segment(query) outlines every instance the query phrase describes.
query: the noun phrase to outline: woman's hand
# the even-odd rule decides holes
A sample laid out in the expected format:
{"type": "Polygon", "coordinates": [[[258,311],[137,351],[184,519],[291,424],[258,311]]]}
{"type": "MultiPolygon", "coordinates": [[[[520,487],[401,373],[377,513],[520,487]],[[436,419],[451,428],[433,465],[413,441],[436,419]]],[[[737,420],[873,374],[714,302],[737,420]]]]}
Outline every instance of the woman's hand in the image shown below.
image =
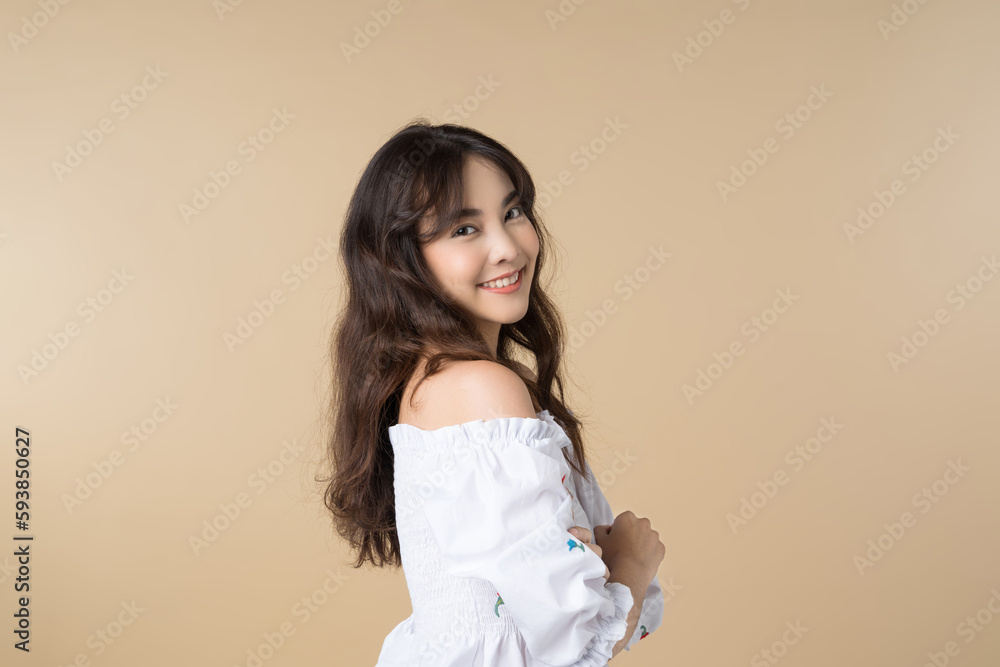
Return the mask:
{"type": "Polygon", "coordinates": [[[608,568],[613,566],[627,570],[635,570],[641,573],[647,583],[655,577],[659,566],[665,555],[665,547],[660,539],[657,531],[652,530],[649,519],[637,517],[632,511],[627,510],[617,516],[611,526],[605,525],[594,526],[592,538],[600,546],[603,560],[608,568]]]}
{"type": "MultiPolygon", "coordinates": [[[[595,544],[592,544],[592,532],[585,528],[580,526],[574,526],[569,529],[569,532],[582,542],[584,546],[595,552],[599,556],[603,559],[603,553],[601,547],[595,544]]],[[[604,576],[606,580],[610,575],[610,571],[606,564],[605,569],[606,571],[604,576]]]]}

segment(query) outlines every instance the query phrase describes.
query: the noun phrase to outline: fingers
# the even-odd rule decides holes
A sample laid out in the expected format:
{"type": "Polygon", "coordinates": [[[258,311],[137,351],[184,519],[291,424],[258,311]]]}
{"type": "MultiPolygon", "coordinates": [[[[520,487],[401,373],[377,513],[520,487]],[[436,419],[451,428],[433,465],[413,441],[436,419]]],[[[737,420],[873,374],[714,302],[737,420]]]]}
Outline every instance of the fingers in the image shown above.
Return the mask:
{"type": "MultiPolygon", "coordinates": [[[[592,542],[595,535],[585,528],[580,526],[573,526],[568,531],[583,543],[585,547],[589,549],[603,559],[603,551],[600,546],[592,542]]],[[[606,564],[604,578],[607,579],[610,577],[610,571],[606,564]]],[[[595,527],[596,532],[603,527],[595,527]]]]}
{"type": "MultiPolygon", "coordinates": [[[[586,544],[585,543],[585,547],[591,550],[603,559],[603,553],[600,547],[596,545],[586,544]]],[[[610,577],[610,570],[605,563],[605,571],[604,578],[607,579],[610,577]]]]}
{"type": "Polygon", "coordinates": [[[592,533],[587,529],[581,526],[575,526],[569,529],[570,533],[577,537],[581,542],[588,543],[592,542],[593,538],[592,533]]]}
{"type": "MultiPolygon", "coordinates": [[[[603,552],[600,546],[596,545],[597,544],[584,543],[585,548],[589,549],[599,556],[603,560],[603,552]]],[[[605,563],[605,579],[610,578],[610,570],[605,563]]]]}

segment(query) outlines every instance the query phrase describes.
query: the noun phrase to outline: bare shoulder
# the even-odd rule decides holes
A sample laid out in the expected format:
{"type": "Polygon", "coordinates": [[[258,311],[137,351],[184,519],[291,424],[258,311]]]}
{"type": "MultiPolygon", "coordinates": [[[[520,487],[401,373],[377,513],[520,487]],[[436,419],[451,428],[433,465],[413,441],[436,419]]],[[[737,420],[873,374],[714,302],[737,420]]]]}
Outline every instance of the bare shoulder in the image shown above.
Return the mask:
{"type": "Polygon", "coordinates": [[[527,387],[517,373],[496,362],[481,360],[451,362],[424,383],[419,392],[419,404],[415,410],[410,410],[404,419],[402,413],[400,420],[425,430],[432,430],[446,426],[479,420],[488,420],[503,417],[520,417],[533,418],[537,416],[527,387]]]}

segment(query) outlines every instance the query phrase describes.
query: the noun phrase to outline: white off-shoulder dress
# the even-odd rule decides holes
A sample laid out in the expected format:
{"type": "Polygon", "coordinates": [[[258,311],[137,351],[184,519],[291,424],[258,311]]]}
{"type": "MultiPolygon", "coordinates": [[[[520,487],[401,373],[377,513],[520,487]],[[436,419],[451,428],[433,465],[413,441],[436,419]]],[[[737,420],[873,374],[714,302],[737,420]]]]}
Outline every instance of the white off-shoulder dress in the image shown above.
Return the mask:
{"type": "MultiPolygon", "coordinates": [[[[624,637],[633,598],[628,586],[605,579],[605,562],[567,531],[572,526],[612,525],[615,517],[588,464],[586,480],[570,468],[561,451],[565,448],[573,455],[572,442],[547,409],[534,418],[509,417],[472,421],[427,431],[405,423],[389,426],[388,435],[394,454],[395,513],[403,568],[413,612],[386,636],[376,667],[606,667],[614,645],[624,637]]],[[[664,594],[655,576],[645,592],[637,628],[627,644],[628,648],[661,626],[664,594]]]]}

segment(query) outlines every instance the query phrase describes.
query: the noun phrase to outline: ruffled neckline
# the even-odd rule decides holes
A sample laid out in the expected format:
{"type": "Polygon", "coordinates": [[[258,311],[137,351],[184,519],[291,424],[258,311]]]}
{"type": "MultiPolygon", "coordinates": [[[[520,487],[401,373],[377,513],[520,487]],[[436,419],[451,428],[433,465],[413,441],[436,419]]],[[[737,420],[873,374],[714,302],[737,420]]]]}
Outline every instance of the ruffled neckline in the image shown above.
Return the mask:
{"type": "Polygon", "coordinates": [[[451,446],[465,442],[486,442],[499,440],[524,442],[533,439],[555,439],[560,442],[560,447],[573,446],[565,432],[546,408],[545,409],[537,413],[535,417],[502,417],[486,420],[473,420],[457,424],[449,425],[430,430],[422,429],[411,424],[399,423],[389,426],[387,430],[393,445],[421,446],[451,446]]]}

